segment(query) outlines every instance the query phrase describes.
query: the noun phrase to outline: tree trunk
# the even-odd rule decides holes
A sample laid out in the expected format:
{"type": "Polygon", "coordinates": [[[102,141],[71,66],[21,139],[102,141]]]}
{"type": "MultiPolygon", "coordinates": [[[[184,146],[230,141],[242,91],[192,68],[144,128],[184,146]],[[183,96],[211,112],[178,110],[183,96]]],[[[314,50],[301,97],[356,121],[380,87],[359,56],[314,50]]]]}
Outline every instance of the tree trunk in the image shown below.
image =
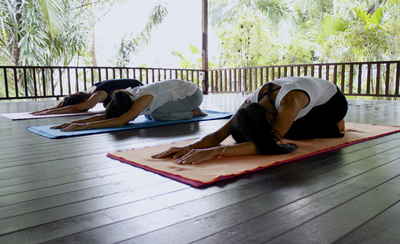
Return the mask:
{"type": "Polygon", "coordinates": [[[15,7],[16,17],[15,36],[14,40],[13,38],[12,48],[12,52],[11,50],[12,56],[12,61],[16,67],[20,65],[20,52],[19,43],[21,39],[20,33],[22,22],[22,13],[21,15],[22,9],[22,0],[16,0],[16,9],[15,7]]]}

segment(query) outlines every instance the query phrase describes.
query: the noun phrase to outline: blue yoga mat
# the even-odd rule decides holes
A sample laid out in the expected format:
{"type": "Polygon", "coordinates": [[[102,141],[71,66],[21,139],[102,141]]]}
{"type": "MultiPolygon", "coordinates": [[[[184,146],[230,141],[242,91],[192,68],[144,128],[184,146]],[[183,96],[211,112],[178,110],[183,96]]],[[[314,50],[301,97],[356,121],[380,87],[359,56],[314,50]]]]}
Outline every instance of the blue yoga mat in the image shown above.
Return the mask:
{"type": "Polygon", "coordinates": [[[187,123],[201,121],[222,119],[226,119],[232,117],[232,113],[207,110],[202,110],[208,115],[203,117],[198,117],[188,120],[159,121],[149,120],[144,117],[146,116],[140,116],[131,122],[127,125],[120,127],[111,128],[93,129],[76,131],[68,132],[61,131],[60,129],[51,129],[52,125],[38,126],[28,127],[27,129],[35,134],[52,139],[86,135],[118,131],[123,131],[127,130],[154,127],[169,125],[187,123]]]}

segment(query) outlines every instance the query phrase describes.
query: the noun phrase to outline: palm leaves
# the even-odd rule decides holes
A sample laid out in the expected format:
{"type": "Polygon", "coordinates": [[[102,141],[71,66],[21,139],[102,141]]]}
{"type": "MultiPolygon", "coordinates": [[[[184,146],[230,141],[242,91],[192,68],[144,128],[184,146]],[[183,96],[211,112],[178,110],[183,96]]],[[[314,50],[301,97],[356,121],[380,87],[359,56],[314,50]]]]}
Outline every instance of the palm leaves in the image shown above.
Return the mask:
{"type": "Polygon", "coordinates": [[[132,34],[127,35],[121,40],[119,49],[118,51],[116,65],[122,67],[127,66],[130,62],[133,54],[137,52],[140,46],[145,45],[149,43],[151,39],[151,34],[153,30],[157,25],[161,24],[165,17],[167,16],[168,12],[167,8],[162,4],[164,3],[159,3],[153,8],[147,23],[146,24],[143,29],[139,34],[135,36],[132,34]]]}

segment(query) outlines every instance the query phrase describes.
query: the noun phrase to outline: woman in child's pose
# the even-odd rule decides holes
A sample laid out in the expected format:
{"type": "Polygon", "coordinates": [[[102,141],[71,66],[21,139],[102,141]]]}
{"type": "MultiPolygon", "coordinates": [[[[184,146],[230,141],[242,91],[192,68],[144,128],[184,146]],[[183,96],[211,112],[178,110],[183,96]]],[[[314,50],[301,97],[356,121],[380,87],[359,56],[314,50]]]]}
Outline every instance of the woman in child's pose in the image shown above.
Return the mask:
{"type": "Polygon", "coordinates": [[[188,81],[178,80],[167,80],[125,90],[117,90],[112,93],[110,103],[108,104],[104,115],[97,116],[87,119],[79,120],[53,127],[66,131],[123,126],[141,114],[145,115],[149,119],[162,121],[167,120],[174,120],[189,119],[200,116],[207,115],[201,111],[199,107],[203,99],[202,91],[194,84],[188,81]]]}
{"type": "Polygon", "coordinates": [[[112,92],[119,89],[134,88],[143,84],[137,80],[133,79],[114,79],[100,82],[94,84],[92,88],[90,88],[88,92],[79,92],[68,96],[63,99],[57,106],[40,111],[32,112],[33,115],[63,114],[76,113],[85,112],[94,107],[98,103],[102,102],[104,107],[106,107],[110,101],[112,92]]]}
{"type": "Polygon", "coordinates": [[[221,156],[228,156],[262,154],[277,154],[288,153],[296,149],[296,144],[283,144],[280,139],[303,139],[343,137],[345,128],[344,119],[349,105],[345,97],[335,84],[326,80],[309,77],[287,77],[268,82],[254,92],[242,105],[233,118],[217,131],[188,146],[171,148],[166,151],[152,156],[156,158],[166,158],[171,157],[181,164],[197,163],[221,156]],[[221,147],[220,143],[230,135],[231,134],[238,144],[221,147]]]}

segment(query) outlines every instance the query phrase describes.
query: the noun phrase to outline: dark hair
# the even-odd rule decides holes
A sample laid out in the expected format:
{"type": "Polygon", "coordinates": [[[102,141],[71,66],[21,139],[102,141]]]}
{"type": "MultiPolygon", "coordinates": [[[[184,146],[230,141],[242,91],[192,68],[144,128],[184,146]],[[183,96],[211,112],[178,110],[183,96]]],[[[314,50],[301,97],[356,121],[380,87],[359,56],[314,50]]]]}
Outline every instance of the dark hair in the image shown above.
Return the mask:
{"type": "Polygon", "coordinates": [[[256,146],[257,152],[259,154],[282,154],[289,153],[295,150],[297,146],[293,144],[278,144],[278,139],[276,135],[270,122],[266,119],[266,115],[267,111],[263,106],[257,103],[250,103],[247,107],[239,109],[232,121],[230,129],[231,134],[234,139],[238,143],[249,141],[253,142],[256,146]]]}
{"type": "Polygon", "coordinates": [[[106,109],[105,114],[106,118],[113,118],[118,117],[127,112],[131,107],[134,102],[131,97],[126,91],[118,90],[119,91],[114,91],[111,96],[111,100],[107,106],[106,109]]]}
{"type": "Polygon", "coordinates": [[[64,98],[61,104],[61,107],[78,104],[83,102],[87,100],[91,95],[91,94],[84,92],[78,92],[73,94],[72,94],[64,98]]]}

